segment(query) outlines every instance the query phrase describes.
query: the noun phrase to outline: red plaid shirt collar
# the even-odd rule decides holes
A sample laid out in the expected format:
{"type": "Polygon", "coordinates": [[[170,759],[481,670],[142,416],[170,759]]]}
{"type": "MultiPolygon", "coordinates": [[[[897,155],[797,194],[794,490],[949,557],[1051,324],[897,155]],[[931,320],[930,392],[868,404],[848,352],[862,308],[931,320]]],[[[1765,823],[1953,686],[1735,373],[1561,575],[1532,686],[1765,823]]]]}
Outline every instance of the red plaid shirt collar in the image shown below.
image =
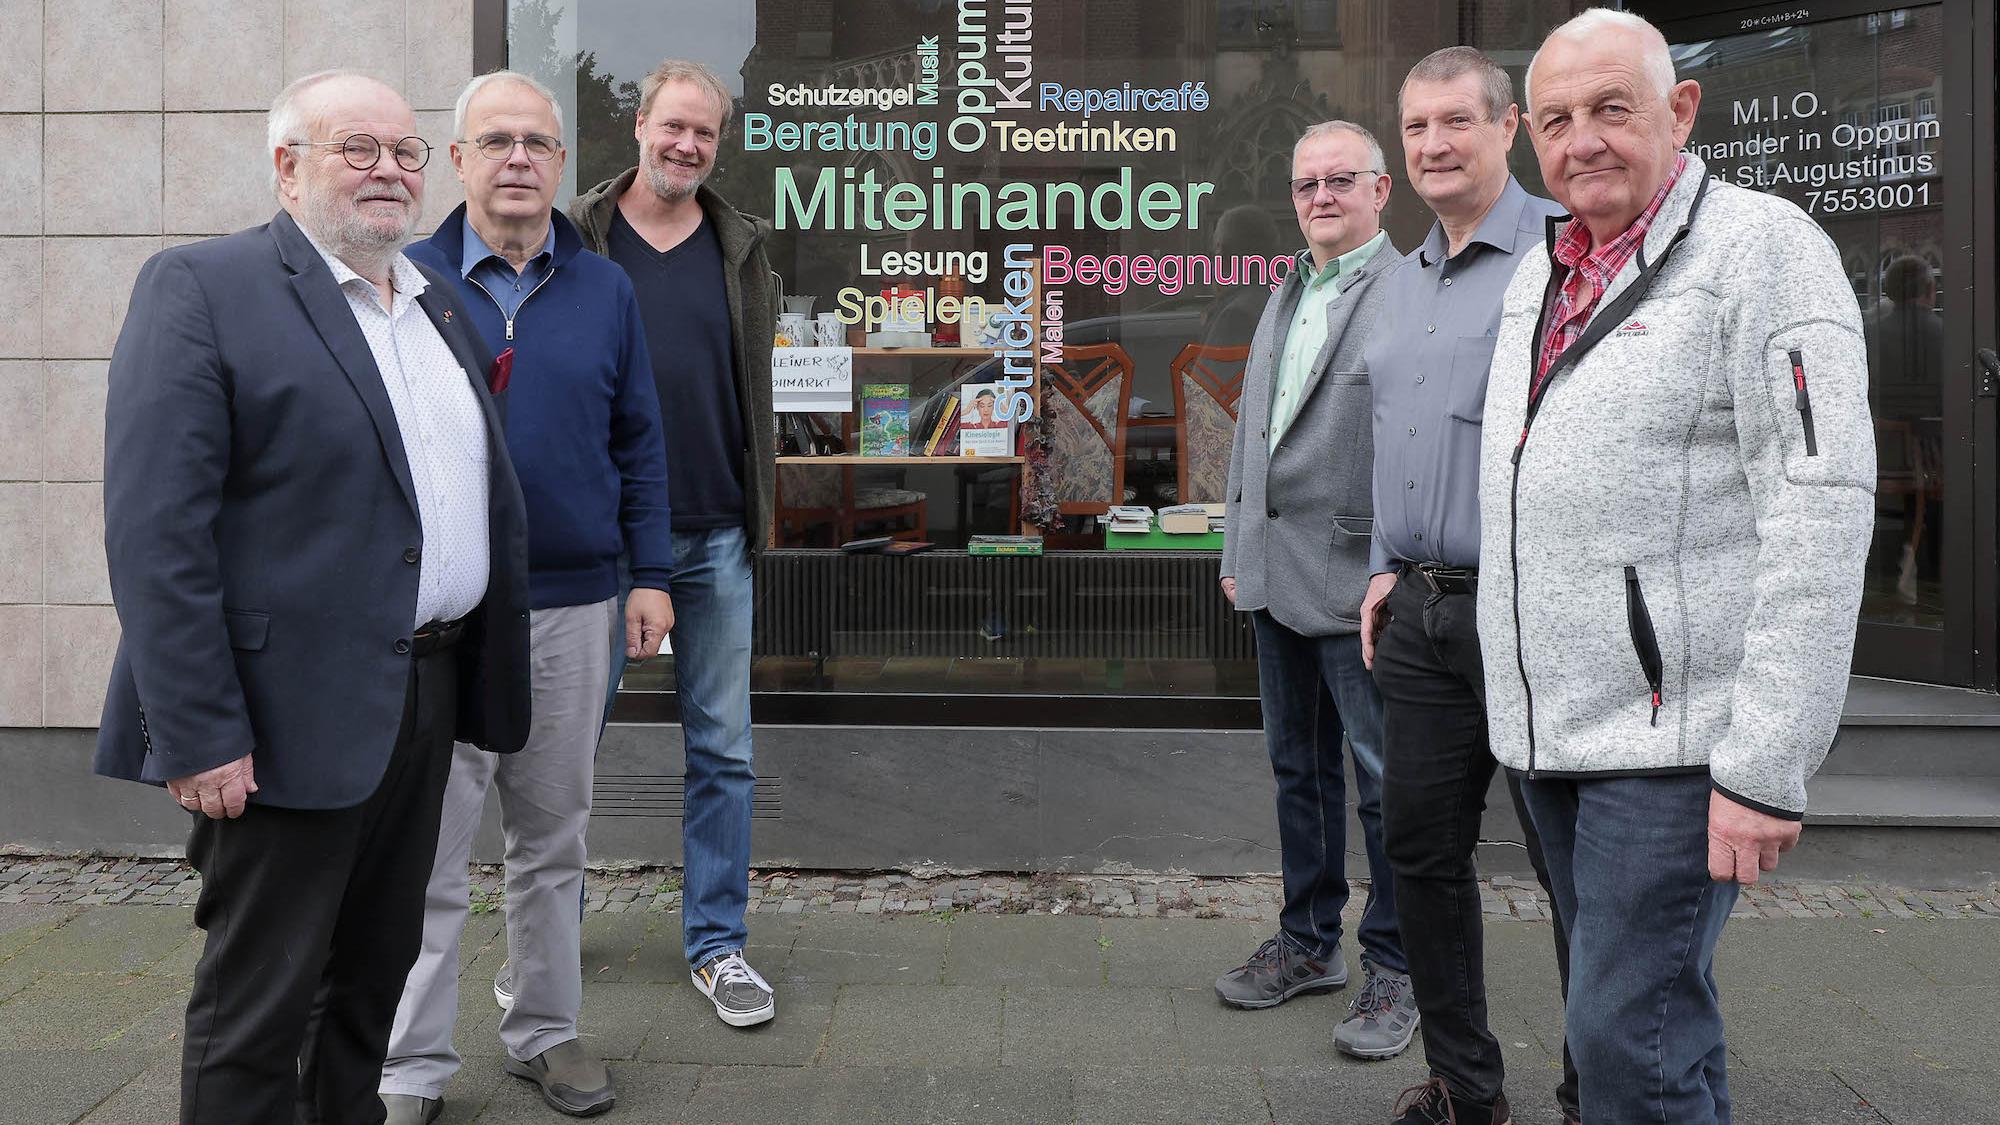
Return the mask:
{"type": "Polygon", "coordinates": [[[1682,154],[1654,197],[1626,231],[1594,251],[1587,224],[1572,219],[1554,244],[1552,255],[1556,266],[1566,272],[1554,305],[1550,310],[1531,395],[1538,391],[1552,364],[1583,332],[1604,293],[1641,247],[1651,226],[1687,166],[1687,156],[1682,154]]]}

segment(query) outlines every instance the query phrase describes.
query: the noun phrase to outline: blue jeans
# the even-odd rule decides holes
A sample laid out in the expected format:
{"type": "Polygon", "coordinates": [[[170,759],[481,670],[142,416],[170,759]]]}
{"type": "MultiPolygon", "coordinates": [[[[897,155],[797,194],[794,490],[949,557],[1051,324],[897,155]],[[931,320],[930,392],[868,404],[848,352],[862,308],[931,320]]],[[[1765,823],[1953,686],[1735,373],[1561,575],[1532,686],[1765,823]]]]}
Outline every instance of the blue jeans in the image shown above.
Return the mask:
{"type": "Polygon", "coordinates": [[[1582,1118],[1594,1125],[1730,1125],[1731,1105],[1726,1083],[1724,1028],[1712,963],[1716,945],[1739,891],[1738,884],[1711,881],[1707,861],[1710,783],[1707,773],[1597,779],[1523,778],[1520,789],[1541,841],[1560,918],[1566,920],[1570,945],[1570,982],[1566,1010],[1566,1040],[1579,1072],[1582,1118]]]}
{"type": "Polygon", "coordinates": [[[1343,733],[1354,757],[1358,808],[1370,874],[1369,894],[1357,935],[1363,958],[1386,971],[1407,973],[1395,905],[1393,875],[1383,847],[1381,811],[1382,705],[1374,682],[1362,661],[1359,636],[1303,637],[1259,609],[1253,615],[1259,666],[1260,699],[1267,746],[1275,775],[1284,902],[1279,921],[1285,937],[1309,956],[1328,961],[1338,957],[1342,911],[1350,895],[1346,875],[1346,786],[1342,768],[1343,733]]]}
{"type": "MultiPolygon", "coordinates": [[[[754,782],[750,701],[753,595],[753,577],[744,528],[734,527],[674,533],[674,567],[669,581],[676,622],[669,636],[685,747],[683,818],[683,948],[692,967],[718,954],[744,948],[754,782]]],[[[609,707],[626,664],[623,612],[618,615],[609,707]]]]}

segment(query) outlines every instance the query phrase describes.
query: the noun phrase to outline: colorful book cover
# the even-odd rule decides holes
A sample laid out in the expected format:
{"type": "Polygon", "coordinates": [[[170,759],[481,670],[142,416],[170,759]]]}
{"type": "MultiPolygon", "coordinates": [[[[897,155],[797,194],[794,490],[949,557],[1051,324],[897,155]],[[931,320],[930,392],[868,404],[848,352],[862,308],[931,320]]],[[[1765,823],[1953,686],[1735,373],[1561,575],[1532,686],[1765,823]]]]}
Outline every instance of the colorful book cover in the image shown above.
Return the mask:
{"type": "Polygon", "coordinates": [[[961,395],[959,447],[962,455],[1005,456],[1013,453],[1013,422],[999,418],[997,412],[1001,397],[1009,390],[996,383],[964,384],[961,395]]]}
{"type": "Polygon", "coordinates": [[[909,384],[867,384],[862,387],[862,416],[860,428],[861,455],[874,457],[910,456],[909,414],[909,384]]]}

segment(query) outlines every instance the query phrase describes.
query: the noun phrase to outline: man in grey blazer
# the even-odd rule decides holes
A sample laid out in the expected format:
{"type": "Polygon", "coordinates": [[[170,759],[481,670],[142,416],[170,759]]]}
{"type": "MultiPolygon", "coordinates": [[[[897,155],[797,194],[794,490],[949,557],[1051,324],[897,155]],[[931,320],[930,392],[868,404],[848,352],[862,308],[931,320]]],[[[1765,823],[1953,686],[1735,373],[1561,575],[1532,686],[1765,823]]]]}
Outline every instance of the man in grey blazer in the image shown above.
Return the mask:
{"type": "Polygon", "coordinates": [[[1237,609],[1254,615],[1264,729],[1276,779],[1284,896],[1279,933],[1215,983],[1221,1002],[1240,1008],[1270,1008],[1302,992],[1338,989],[1348,980],[1339,946],[1342,910],[1347,900],[1343,734],[1352,749],[1372,884],[1358,934],[1366,983],[1334,1037],[1338,1048],[1358,1058],[1389,1058],[1408,1047],[1417,1025],[1381,834],[1382,710],[1360,647],[1360,606],[1368,584],[1372,505],[1372,402],[1362,351],[1381,300],[1382,280],[1402,263],[1379,223],[1391,189],[1382,150],[1366,129],[1341,120],[1309,128],[1295,146],[1290,194],[1307,247],[1266,307],[1250,348],[1230,468],[1221,586],[1237,609]]]}

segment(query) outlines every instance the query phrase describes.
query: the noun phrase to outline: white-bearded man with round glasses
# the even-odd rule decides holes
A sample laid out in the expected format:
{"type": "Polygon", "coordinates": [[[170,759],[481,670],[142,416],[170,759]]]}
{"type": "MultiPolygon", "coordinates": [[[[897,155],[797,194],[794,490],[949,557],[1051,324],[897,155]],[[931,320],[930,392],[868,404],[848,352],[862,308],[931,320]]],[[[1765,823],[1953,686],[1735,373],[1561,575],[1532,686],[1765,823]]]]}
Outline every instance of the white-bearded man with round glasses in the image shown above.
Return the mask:
{"type": "Polygon", "coordinates": [[[420,215],[429,148],[402,96],[365,75],[328,71],[295,81],[275,99],[267,124],[273,188],[284,209],[265,226],[161,252],[140,271],[108,373],[105,479],[106,557],[122,634],[100,726],[97,772],[162,785],[192,820],[187,855],[204,879],[194,921],[208,934],[186,1011],[180,1106],[181,1125],[284,1121],[381,1122],[376,1084],[404,978],[421,945],[424,900],[453,740],[504,753],[519,750],[528,731],[526,516],[479,345],[451,288],[400,253],[420,215]]]}

